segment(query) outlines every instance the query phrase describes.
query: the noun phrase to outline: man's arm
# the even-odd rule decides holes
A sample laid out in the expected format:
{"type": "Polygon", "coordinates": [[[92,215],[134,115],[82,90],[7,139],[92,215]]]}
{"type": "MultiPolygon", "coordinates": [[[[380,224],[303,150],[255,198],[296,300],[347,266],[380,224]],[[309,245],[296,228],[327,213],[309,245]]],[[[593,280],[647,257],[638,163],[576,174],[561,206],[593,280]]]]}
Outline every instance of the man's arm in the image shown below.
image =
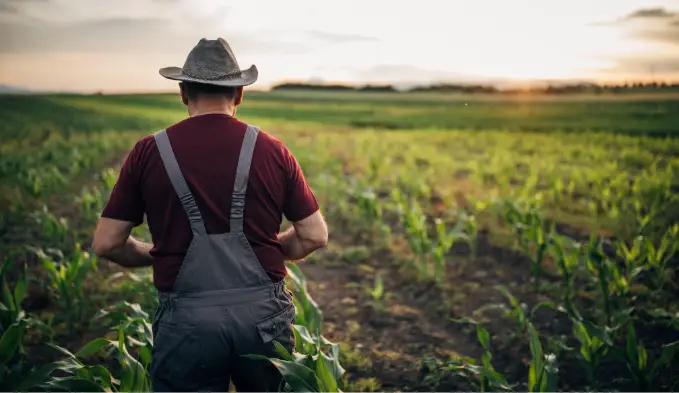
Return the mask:
{"type": "Polygon", "coordinates": [[[129,268],[147,267],[152,265],[152,258],[150,252],[153,245],[139,241],[130,236],[135,223],[102,217],[98,223],[94,235],[93,248],[96,255],[102,258],[107,259],[121,266],[129,268]]]}
{"type": "Polygon", "coordinates": [[[328,242],[328,232],[326,224],[319,210],[318,210],[310,216],[297,222],[292,222],[292,227],[279,235],[279,241],[280,241],[285,259],[293,261],[302,259],[318,249],[326,247],[328,242]]]}

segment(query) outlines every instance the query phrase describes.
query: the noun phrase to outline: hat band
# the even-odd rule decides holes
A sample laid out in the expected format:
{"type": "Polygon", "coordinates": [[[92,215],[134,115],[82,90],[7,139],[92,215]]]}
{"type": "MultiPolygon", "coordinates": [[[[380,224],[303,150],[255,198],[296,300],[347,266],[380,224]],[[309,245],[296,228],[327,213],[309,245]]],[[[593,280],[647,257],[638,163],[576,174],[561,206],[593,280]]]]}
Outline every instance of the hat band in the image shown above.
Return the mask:
{"type": "Polygon", "coordinates": [[[227,80],[234,79],[240,76],[242,71],[238,70],[227,73],[220,72],[207,70],[202,70],[201,75],[195,74],[187,69],[182,69],[182,75],[184,75],[195,79],[206,80],[227,80]]]}

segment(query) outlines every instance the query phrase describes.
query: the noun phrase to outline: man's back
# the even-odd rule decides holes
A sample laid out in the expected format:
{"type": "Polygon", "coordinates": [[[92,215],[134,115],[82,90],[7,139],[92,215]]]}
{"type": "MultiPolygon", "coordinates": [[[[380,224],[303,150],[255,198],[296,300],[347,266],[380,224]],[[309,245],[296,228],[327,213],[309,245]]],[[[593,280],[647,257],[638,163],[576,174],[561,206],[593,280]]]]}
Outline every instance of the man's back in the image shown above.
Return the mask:
{"type": "MultiPolygon", "coordinates": [[[[189,222],[165,170],[152,135],[138,142],[128,157],[121,171],[120,178],[102,215],[106,217],[141,224],[145,212],[153,240],[154,280],[159,291],[170,291],[192,238],[189,222]]],[[[296,160],[284,145],[274,137],[260,131],[256,141],[247,188],[244,218],[244,232],[258,259],[271,279],[277,282],[285,276],[284,255],[277,237],[283,213],[291,221],[299,221],[318,210],[318,205],[304,178],[296,160]]],[[[208,114],[189,118],[166,129],[179,165],[200,210],[209,234],[230,232],[229,223],[231,200],[239,154],[247,125],[233,117],[223,114],[208,114]]]]}
{"type": "Polygon", "coordinates": [[[293,324],[295,310],[292,294],[285,287],[285,260],[298,260],[327,245],[328,231],[315,199],[296,161],[282,143],[251,125],[246,125],[233,117],[243,98],[243,87],[255,83],[258,73],[255,66],[241,70],[227,41],[220,38],[214,40],[201,39],[188,55],[183,67],[164,67],[159,72],[166,78],[180,81],[180,96],[191,117],[138,142],[123,165],[119,178],[95,231],[92,247],[98,256],[128,268],[153,266],[155,283],[159,290],[159,303],[152,324],[154,341],[150,371],[154,391],[227,391],[231,380],[238,391],[272,391],[278,389],[282,376],[270,362],[242,357],[251,353],[273,358],[276,354],[275,341],[292,353],[295,343],[293,324]],[[131,236],[132,228],[141,224],[146,213],[154,244],[142,242],[131,236]],[[278,234],[283,214],[292,222],[292,228],[278,234]]]}

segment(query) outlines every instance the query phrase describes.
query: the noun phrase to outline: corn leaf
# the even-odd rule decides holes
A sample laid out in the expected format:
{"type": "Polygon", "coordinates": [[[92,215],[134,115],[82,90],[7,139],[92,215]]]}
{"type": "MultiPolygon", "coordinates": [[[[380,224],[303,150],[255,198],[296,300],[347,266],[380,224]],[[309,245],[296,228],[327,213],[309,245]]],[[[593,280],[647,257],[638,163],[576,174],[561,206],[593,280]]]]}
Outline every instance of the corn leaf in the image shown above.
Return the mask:
{"type": "Polygon", "coordinates": [[[266,356],[260,355],[243,355],[246,357],[252,359],[258,359],[270,361],[279,371],[283,377],[283,378],[290,386],[293,392],[321,392],[320,388],[321,384],[313,370],[299,363],[284,360],[267,358],[266,356]]]}
{"type": "Polygon", "coordinates": [[[2,288],[1,298],[2,303],[7,309],[11,311],[14,311],[18,308],[16,308],[13,296],[7,283],[3,277],[1,282],[2,288]]]}
{"type": "Polygon", "coordinates": [[[317,358],[315,366],[315,371],[321,386],[323,392],[338,392],[339,390],[337,383],[333,375],[328,368],[325,360],[321,353],[317,358]]]}
{"type": "Polygon", "coordinates": [[[22,303],[26,296],[27,290],[27,268],[25,263],[23,269],[21,275],[18,280],[14,290],[14,303],[17,309],[20,309],[22,303]]]}
{"type": "Polygon", "coordinates": [[[47,382],[49,377],[53,372],[58,370],[64,373],[72,373],[83,366],[74,359],[69,358],[64,360],[59,361],[48,364],[26,375],[18,385],[14,386],[14,391],[28,391],[32,390],[36,387],[40,386],[47,382]]]}
{"type": "Polygon", "coordinates": [[[276,352],[280,355],[281,359],[289,361],[294,361],[294,359],[290,353],[289,353],[285,347],[277,341],[273,341],[276,352]]]}
{"type": "Polygon", "coordinates": [[[116,343],[110,340],[103,338],[96,338],[83,346],[78,352],[76,352],[75,356],[80,358],[87,357],[98,352],[104,348],[111,345],[116,345],[116,343]]]}
{"type": "Polygon", "coordinates": [[[0,339],[0,366],[5,365],[14,355],[20,346],[22,342],[24,326],[22,322],[12,324],[6,331],[5,331],[0,339]]]}
{"type": "Polygon", "coordinates": [[[45,383],[41,384],[41,387],[50,391],[87,392],[103,392],[105,391],[102,386],[95,382],[90,380],[75,378],[64,378],[62,379],[54,379],[45,383]]]}

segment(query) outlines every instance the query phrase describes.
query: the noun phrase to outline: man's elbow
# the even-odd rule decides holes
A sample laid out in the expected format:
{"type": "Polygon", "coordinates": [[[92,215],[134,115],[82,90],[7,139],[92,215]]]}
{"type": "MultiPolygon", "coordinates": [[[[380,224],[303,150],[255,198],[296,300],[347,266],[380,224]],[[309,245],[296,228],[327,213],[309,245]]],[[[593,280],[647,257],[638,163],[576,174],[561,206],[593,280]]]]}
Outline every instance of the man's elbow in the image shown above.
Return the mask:
{"type": "Polygon", "coordinates": [[[94,252],[96,256],[101,258],[108,259],[112,253],[118,246],[118,245],[111,241],[107,239],[95,236],[92,246],[94,252]]]}
{"type": "Polygon", "coordinates": [[[321,249],[327,247],[328,243],[328,236],[327,231],[326,233],[314,239],[314,244],[316,249],[321,249]]]}
{"type": "Polygon", "coordinates": [[[314,245],[315,249],[321,249],[327,247],[328,243],[328,234],[327,227],[324,227],[322,230],[316,231],[313,237],[312,241],[314,245]]]}

